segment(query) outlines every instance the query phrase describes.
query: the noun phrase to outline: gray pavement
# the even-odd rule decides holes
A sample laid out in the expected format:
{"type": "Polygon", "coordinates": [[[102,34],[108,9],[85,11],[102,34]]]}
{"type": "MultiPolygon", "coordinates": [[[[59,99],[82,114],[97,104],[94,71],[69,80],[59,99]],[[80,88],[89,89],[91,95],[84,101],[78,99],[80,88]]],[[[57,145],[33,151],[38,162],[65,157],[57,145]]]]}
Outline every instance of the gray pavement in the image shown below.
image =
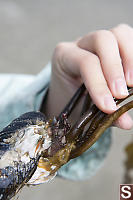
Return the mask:
{"type": "MultiPolygon", "coordinates": [[[[133,26],[133,12],[132,14],[133,6],[133,1],[129,0],[109,0],[92,0],[94,1],[88,0],[38,0],[0,0],[0,69],[1,73],[30,73],[35,74],[39,72],[51,58],[53,50],[59,41],[71,41],[82,35],[86,34],[87,32],[99,29],[107,29],[120,23],[127,23],[133,26]]],[[[57,178],[50,183],[35,187],[25,187],[19,195],[19,200],[33,200],[37,199],[40,200],[44,199],[53,200],[97,200],[118,200],[119,183],[122,183],[124,170],[123,166],[123,162],[125,158],[124,149],[125,145],[132,139],[132,131],[125,131],[114,128],[113,131],[113,143],[112,148],[106,160],[103,168],[90,180],[82,182],[74,182],[57,178]]]]}

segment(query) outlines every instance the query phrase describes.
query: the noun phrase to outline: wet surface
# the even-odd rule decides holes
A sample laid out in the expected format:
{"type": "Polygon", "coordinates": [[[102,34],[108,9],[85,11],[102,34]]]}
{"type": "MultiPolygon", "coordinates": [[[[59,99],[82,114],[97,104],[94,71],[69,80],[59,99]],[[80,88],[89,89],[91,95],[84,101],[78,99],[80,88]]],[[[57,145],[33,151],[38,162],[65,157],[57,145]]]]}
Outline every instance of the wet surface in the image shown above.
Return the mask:
{"type": "MultiPolygon", "coordinates": [[[[99,1],[95,0],[92,1],[88,0],[83,1],[79,0],[65,1],[67,0],[58,0],[54,1],[50,0],[37,0],[39,1],[31,0],[27,1],[13,0],[0,0],[0,69],[1,73],[30,73],[35,74],[39,72],[51,58],[53,50],[59,41],[70,41],[77,38],[81,35],[83,35],[90,31],[98,29],[107,29],[120,23],[127,23],[133,26],[132,15],[133,2],[128,0],[108,1],[103,0],[99,1]]],[[[103,168],[90,180],[83,182],[74,182],[57,178],[48,184],[43,184],[39,186],[29,188],[25,187],[22,191],[19,198],[21,200],[27,199],[32,200],[36,199],[63,200],[79,200],[83,199],[94,200],[117,200],[118,198],[119,184],[123,182],[124,170],[124,166],[123,164],[126,158],[126,155],[124,151],[125,146],[133,139],[132,131],[125,131],[114,128],[113,133],[113,143],[112,148],[106,160],[103,168]]]]}

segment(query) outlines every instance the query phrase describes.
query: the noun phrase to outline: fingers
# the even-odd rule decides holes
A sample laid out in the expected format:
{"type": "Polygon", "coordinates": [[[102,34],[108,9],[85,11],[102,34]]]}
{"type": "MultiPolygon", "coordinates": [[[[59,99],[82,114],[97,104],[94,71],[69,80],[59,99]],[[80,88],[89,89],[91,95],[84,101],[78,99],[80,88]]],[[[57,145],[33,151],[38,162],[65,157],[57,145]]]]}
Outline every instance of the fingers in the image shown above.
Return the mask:
{"type": "MultiPolygon", "coordinates": [[[[128,95],[127,89],[126,85],[131,86],[133,86],[133,57],[131,52],[133,51],[133,44],[132,46],[131,42],[133,39],[133,30],[130,26],[122,25],[112,30],[112,34],[110,31],[100,31],[93,33],[90,34],[81,39],[77,43],[79,47],[98,55],[98,56],[100,60],[102,70],[108,86],[108,88],[113,96],[117,98],[122,98],[128,95]],[[121,30],[124,29],[124,31],[121,30]]],[[[129,129],[132,127],[133,123],[131,117],[127,114],[125,114],[118,119],[120,120],[117,120],[116,125],[124,129],[129,129]]],[[[97,102],[97,105],[100,109],[104,111],[102,106],[100,107],[97,102]]],[[[96,100],[96,97],[92,96],[93,100],[95,98],[96,100]]],[[[99,101],[100,104],[100,98],[98,101],[99,101]]],[[[107,113],[109,112],[106,109],[107,113]]],[[[108,105],[109,106],[112,104],[108,105]]]]}
{"type": "MultiPolygon", "coordinates": [[[[109,114],[113,112],[117,109],[117,107],[114,101],[111,93],[108,87],[103,73],[101,69],[100,62],[97,56],[93,55],[95,54],[88,53],[87,57],[85,57],[84,62],[81,62],[79,59],[80,66],[80,72],[83,80],[86,86],[93,101],[97,106],[98,108],[104,112],[109,114]],[[92,64],[93,66],[93,71],[92,68],[92,64]]],[[[124,113],[115,123],[115,125],[120,128],[125,129],[127,130],[132,128],[133,124],[133,122],[131,118],[128,113],[124,113]]],[[[80,52],[79,54],[79,58],[80,58],[80,52]]]]}
{"type": "Polygon", "coordinates": [[[111,93],[109,89],[103,73],[101,67],[100,61],[98,57],[95,55],[89,52],[88,53],[86,57],[84,57],[84,61],[79,61],[80,65],[79,67],[80,69],[80,73],[88,91],[95,104],[96,104],[98,108],[107,113],[111,113],[115,110],[117,109],[116,105],[114,101],[111,93]]]}
{"type": "MultiPolygon", "coordinates": [[[[119,52],[119,48],[117,42],[117,41],[114,36],[110,31],[106,31],[102,30],[90,35],[87,40],[88,40],[88,44],[90,40],[91,46],[89,43],[88,46],[88,50],[97,54],[99,58],[101,63],[101,67],[105,78],[107,82],[109,88],[113,96],[117,98],[122,98],[127,96],[128,94],[126,83],[124,75],[123,69],[119,52]]],[[[84,48],[87,49],[87,46],[84,48]]]]}
{"type": "Polygon", "coordinates": [[[130,27],[130,26],[123,24],[124,25],[120,25],[111,30],[117,40],[119,48],[120,53],[122,60],[125,76],[126,81],[128,86],[133,86],[133,52],[132,54],[133,50],[133,28],[130,27]]]}
{"type": "Polygon", "coordinates": [[[116,106],[111,93],[109,89],[102,70],[100,61],[98,57],[92,53],[83,49],[79,48],[77,48],[77,46],[67,42],[62,58],[63,61],[61,65],[66,67],[62,69],[67,73],[77,79],[77,76],[81,76],[83,81],[84,82],[89,93],[94,102],[97,106],[98,108],[107,113],[111,113],[118,108],[116,106]]]}
{"type": "MultiPolygon", "coordinates": [[[[132,55],[133,49],[133,45],[131,41],[133,40],[133,32],[132,28],[123,25],[115,28],[110,31],[103,30],[92,33],[84,37],[79,39],[76,43],[65,43],[63,48],[61,46],[61,52],[64,52],[61,60],[61,64],[64,71],[74,79],[72,80],[77,80],[77,78],[81,76],[83,81],[85,84],[94,102],[97,106],[101,110],[106,113],[111,113],[117,109],[113,97],[118,98],[123,98],[128,95],[127,86],[133,86],[133,60],[132,55]]],[[[130,129],[133,124],[132,120],[128,114],[125,114],[118,119],[116,125],[124,129],[130,129]]]]}

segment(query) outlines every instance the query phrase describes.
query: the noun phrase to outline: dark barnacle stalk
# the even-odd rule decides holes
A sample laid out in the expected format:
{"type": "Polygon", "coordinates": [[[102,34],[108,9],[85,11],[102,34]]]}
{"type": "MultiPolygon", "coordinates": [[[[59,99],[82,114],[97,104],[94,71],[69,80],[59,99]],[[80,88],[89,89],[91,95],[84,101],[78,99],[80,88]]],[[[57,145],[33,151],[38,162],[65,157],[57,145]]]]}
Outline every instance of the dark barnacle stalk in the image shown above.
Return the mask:
{"type": "MultiPolygon", "coordinates": [[[[58,167],[55,169],[57,170],[63,165],[71,159],[72,159],[79,156],[94,144],[106,129],[111,126],[113,122],[117,120],[122,114],[133,108],[133,101],[131,101],[123,106],[113,113],[109,115],[104,113],[98,109],[95,105],[92,105],[88,111],[83,115],[82,115],[80,119],[68,132],[66,136],[66,140],[67,142],[65,146],[58,151],[56,153],[56,157],[55,155],[49,159],[56,164],[57,160],[58,157],[60,161],[58,164],[58,167]],[[85,127],[89,122],[89,127],[84,132],[85,127]],[[64,158],[62,156],[63,154],[64,158]]],[[[126,99],[133,95],[133,90],[131,87],[129,90],[129,96],[123,99],[119,100],[115,99],[117,105],[124,101],[126,99]]],[[[72,107],[70,108],[68,113],[66,112],[62,112],[62,113],[59,118],[62,118],[62,114],[65,113],[69,114],[71,111],[72,107]]],[[[67,110],[67,106],[69,107],[69,103],[66,107],[64,111],[67,110]]],[[[81,87],[78,91],[80,91],[81,87]]]]}
{"type": "MultiPolygon", "coordinates": [[[[130,102],[124,105],[112,114],[106,114],[99,110],[95,111],[96,110],[96,106],[94,104],[91,109],[84,114],[79,122],[78,121],[73,129],[75,130],[73,131],[68,135],[68,139],[71,140],[76,137],[77,142],[75,142],[76,144],[76,148],[71,153],[70,159],[74,158],[78,156],[79,156],[93,145],[104,132],[106,129],[112,125],[114,121],[115,121],[124,113],[133,108],[133,101],[130,101],[130,102]],[[81,133],[82,127],[86,127],[84,126],[88,124],[88,122],[90,122],[90,126],[88,127],[86,131],[81,133]],[[94,115],[92,114],[93,112],[94,114],[94,115]],[[78,136],[79,134],[79,138],[78,136]]],[[[133,88],[128,88],[129,94],[126,98],[118,100],[119,99],[115,99],[117,105],[118,105],[133,95],[133,88]]]]}
{"type": "Polygon", "coordinates": [[[98,139],[107,128],[111,126],[113,122],[117,120],[122,114],[133,108],[133,101],[131,101],[120,108],[112,114],[108,115],[104,115],[98,123],[98,126],[94,127],[94,128],[93,132],[88,130],[88,131],[85,136],[86,137],[82,138],[81,137],[81,141],[83,139],[83,140],[82,144],[83,143],[82,145],[78,147],[78,150],[76,149],[77,150],[71,153],[71,158],[73,158],[79,156],[93,145],[98,139]]]}

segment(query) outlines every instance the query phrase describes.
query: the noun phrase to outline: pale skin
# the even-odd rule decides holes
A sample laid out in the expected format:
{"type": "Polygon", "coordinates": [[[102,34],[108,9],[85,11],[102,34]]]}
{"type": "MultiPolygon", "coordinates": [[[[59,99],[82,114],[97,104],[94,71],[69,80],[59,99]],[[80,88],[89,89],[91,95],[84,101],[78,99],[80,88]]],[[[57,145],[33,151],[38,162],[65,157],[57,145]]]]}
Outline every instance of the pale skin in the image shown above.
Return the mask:
{"type": "MultiPolygon", "coordinates": [[[[57,116],[83,81],[93,101],[99,109],[108,114],[114,112],[117,108],[117,107],[113,99],[113,97],[121,99],[128,95],[127,86],[133,87],[133,28],[124,24],[122,24],[115,27],[110,30],[101,30],[89,33],[86,35],[73,42],[64,42],[57,45],[53,54],[52,63],[52,74],[50,86],[49,91],[44,110],[45,114],[49,117],[57,116]]],[[[118,119],[115,125],[123,129],[131,129],[133,125],[133,121],[127,112],[118,119]]],[[[81,108],[80,104],[71,118],[76,120],[81,108]]]]}

